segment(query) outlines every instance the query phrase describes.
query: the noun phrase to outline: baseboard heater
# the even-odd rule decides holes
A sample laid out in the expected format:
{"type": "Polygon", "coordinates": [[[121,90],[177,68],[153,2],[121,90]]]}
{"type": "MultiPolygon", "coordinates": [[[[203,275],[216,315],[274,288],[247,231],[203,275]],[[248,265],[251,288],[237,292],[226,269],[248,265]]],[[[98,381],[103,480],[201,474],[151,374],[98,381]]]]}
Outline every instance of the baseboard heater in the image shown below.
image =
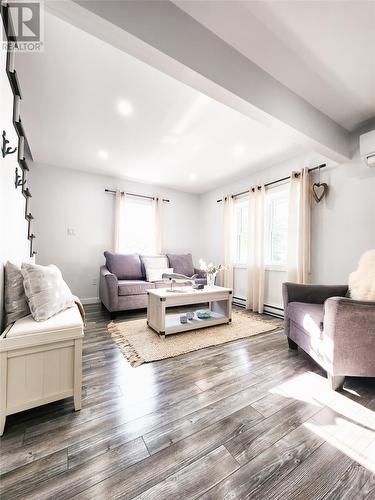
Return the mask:
{"type": "Polygon", "coordinates": [[[264,313],[268,314],[268,315],[283,319],[284,317],[284,310],[285,309],[274,306],[266,304],[264,304],[264,313]]]}
{"type": "MultiPolygon", "coordinates": [[[[279,308],[279,307],[266,304],[264,306],[264,313],[279,318],[283,318],[284,316],[284,312],[283,308],[279,308]]],[[[245,308],[246,306],[246,299],[245,299],[241,297],[234,296],[233,299],[233,304],[239,307],[245,308]]]]}
{"type": "Polygon", "coordinates": [[[232,303],[237,306],[244,308],[246,307],[246,299],[239,297],[233,296],[233,300],[232,303]]]}

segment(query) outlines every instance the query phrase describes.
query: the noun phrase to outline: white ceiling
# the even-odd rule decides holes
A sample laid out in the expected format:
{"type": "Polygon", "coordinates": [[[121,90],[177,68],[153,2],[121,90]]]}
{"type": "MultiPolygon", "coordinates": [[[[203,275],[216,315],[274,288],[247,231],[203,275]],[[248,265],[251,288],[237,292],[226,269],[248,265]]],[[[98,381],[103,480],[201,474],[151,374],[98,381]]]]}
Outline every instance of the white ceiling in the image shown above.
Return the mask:
{"type": "Polygon", "coordinates": [[[375,116],[375,1],[335,0],[250,1],[174,0],[175,4],[293,91],[348,130],[352,131],[362,122],[375,116]]]}
{"type": "Polygon", "coordinates": [[[50,14],[45,13],[45,51],[41,54],[18,54],[16,64],[23,90],[22,115],[35,161],[43,163],[167,186],[196,193],[201,193],[246,175],[252,170],[257,170],[300,153],[304,150],[288,139],[228,107],[208,97],[100,40],[50,14]],[[117,103],[122,100],[130,102],[133,108],[132,116],[122,116],[117,109],[117,103]]]}

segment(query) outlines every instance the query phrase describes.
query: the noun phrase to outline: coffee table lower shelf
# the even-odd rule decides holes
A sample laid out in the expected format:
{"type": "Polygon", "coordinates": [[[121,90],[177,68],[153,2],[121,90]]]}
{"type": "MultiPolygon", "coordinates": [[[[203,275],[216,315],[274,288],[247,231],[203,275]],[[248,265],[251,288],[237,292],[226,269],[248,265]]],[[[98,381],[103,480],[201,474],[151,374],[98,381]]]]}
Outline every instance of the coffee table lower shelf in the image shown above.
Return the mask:
{"type": "Polygon", "coordinates": [[[230,320],[224,315],[219,313],[211,312],[211,317],[203,319],[196,318],[192,320],[188,320],[188,323],[184,324],[180,323],[180,314],[171,314],[166,316],[165,321],[165,335],[188,331],[207,327],[216,325],[221,324],[229,323],[230,320]]]}

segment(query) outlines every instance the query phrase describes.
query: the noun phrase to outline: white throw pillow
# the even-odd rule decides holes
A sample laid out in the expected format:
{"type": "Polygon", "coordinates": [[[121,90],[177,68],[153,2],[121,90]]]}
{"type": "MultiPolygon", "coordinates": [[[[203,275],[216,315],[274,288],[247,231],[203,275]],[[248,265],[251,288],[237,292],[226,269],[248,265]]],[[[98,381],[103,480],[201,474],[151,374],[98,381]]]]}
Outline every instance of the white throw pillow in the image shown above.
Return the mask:
{"type": "Polygon", "coordinates": [[[70,307],[74,306],[74,298],[69,288],[63,279],[60,270],[54,265],[45,266],[23,263],[21,269],[24,280],[24,288],[32,316],[37,321],[44,321],[61,311],[70,307]]]}
{"type": "Polygon", "coordinates": [[[349,283],[350,297],[356,300],[362,300],[375,301],[375,250],[369,250],[363,254],[359,262],[357,270],[349,275],[349,283]]]}
{"type": "Polygon", "coordinates": [[[150,269],[146,270],[146,277],[147,281],[152,282],[158,281],[162,281],[163,279],[162,274],[166,273],[170,274],[173,273],[173,268],[162,268],[158,269],[154,268],[156,269],[150,269]]]}
{"type": "Polygon", "coordinates": [[[169,266],[168,258],[166,256],[162,255],[163,256],[142,256],[142,261],[146,270],[147,266],[149,268],[168,268],[169,266]]]}
{"type": "Polygon", "coordinates": [[[5,266],[5,290],[4,297],[5,319],[5,327],[21,318],[30,314],[30,310],[27,302],[23,284],[23,278],[20,267],[8,261],[5,266]]]}
{"type": "Polygon", "coordinates": [[[165,271],[169,266],[168,260],[166,256],[142,256],[142,261],[144,266],[146,278],[147,281],[157,281],[157,279],[151,280],[149,279],[150,273],[150,271],[155,270],[159,270],[159,271],[163,270],[163,272],[167,272],[165,271]]]}

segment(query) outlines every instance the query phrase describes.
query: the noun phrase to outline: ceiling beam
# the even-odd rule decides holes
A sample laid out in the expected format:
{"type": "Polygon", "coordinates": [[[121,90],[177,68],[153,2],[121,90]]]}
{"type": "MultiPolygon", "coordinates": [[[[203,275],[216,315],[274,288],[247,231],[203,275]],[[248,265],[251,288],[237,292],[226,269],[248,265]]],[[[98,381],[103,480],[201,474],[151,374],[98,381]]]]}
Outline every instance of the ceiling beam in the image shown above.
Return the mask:
{"type": "Polygon", "coordinates": [[[281,134],[293,139],[300,144],[337,162],[342,162],[350,157],[350,143],[348,131],[278,81],[235,49],[169,1],[137,0],[99,2],[95,0],[54,1],[46,3],[47,10],[105,41],[246,115],[276,130],[281,134]]]}

